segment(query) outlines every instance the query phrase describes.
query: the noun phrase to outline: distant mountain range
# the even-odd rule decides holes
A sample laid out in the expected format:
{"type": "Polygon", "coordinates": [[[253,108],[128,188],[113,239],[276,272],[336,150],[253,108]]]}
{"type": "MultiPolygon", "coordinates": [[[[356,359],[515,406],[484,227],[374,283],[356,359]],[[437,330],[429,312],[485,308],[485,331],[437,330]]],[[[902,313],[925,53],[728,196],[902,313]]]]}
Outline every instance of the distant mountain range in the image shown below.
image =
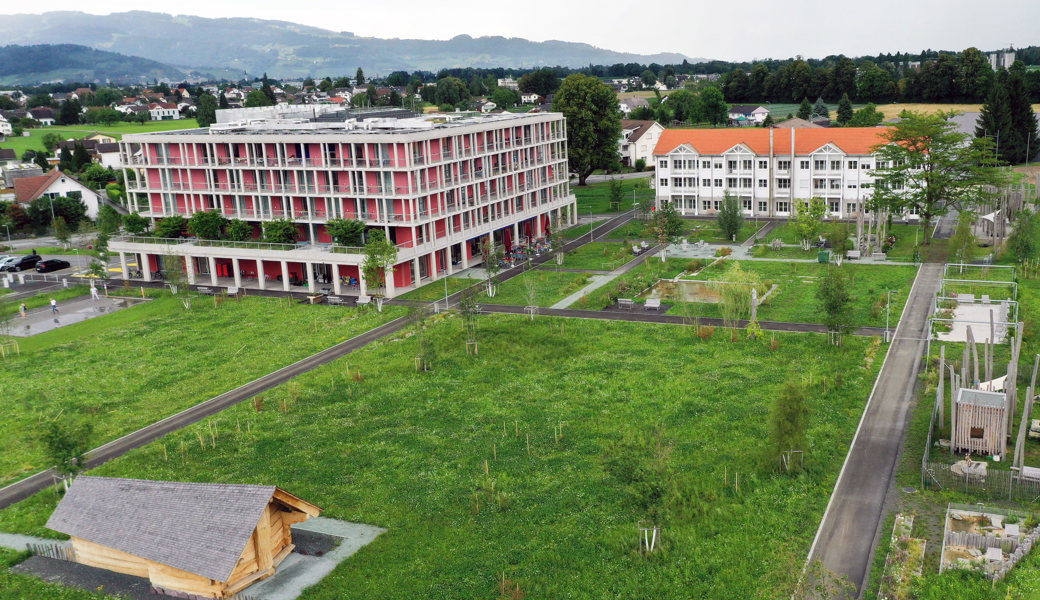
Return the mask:
{"type": "Polygon", "coordinates": [[[639,63],[671,64],[706,60],[670,53],[644,55],[616,52],[581,43],[557,41],[535,42],[519,38],[458,36],[447,41],[358,37],[349,32],[335,32],[288,22],[247,18],[215,19],[140,11],[98,15],[69,11],[57,11],[34,15],[13,15],[0,18],[0,38],[7,44],[29,45],[46,44],[79,44],[100,50],[169,63],[184,71],[197,71],[232,78],[266,72],[273,77],[352,75],[359,66],[371,75],[385,75],[396,70],[436,70],[455,67],[495,67],[582,66],[590,64],[639,63]]]}
{"type": "Polygon", "coordinates": [[[92,49],[85,46],[70,44],[25,46],[12,45],[0,47],[0,85],[29,85],[48,82],[73,81],[81,82],[110,81],[127,84],[151,82],[155,79],[166,80],[181,80],[187,74],[182,70],[153,60],[92,49]]]}

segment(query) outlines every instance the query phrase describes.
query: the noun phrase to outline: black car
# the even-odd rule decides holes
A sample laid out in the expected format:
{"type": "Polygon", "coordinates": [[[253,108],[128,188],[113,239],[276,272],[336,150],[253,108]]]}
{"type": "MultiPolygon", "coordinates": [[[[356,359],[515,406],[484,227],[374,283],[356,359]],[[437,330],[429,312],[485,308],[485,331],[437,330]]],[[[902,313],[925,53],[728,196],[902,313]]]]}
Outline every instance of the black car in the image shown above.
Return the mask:
{"type": "Polygon", "coordinates": [[[41,261],[41,256],[34,254],[29,254],[19,258],[13,262],[6,264],[2,269],[9,272],[22,271],[33,268],[41,261]]]}
{"type": "Polygon", "coordinates": [[[71,266],[69,262],[61,259],[46,259],[36,265],[35,269],[37,272],[44,273],[64,269],[71,266]]]}

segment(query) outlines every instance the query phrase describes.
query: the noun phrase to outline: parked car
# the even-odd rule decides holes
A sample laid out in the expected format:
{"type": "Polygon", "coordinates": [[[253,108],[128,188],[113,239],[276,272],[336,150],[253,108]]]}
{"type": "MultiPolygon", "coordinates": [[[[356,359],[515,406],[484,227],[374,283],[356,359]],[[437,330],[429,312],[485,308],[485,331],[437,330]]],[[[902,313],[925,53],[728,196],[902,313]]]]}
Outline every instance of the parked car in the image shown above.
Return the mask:
{"type": "Polygon", "coordinates": [[[1,269],[9,272],[22,271],[35,267],[42,259],[39,255],[32,254],[14,257],[14,260],[6,262],[1,269]]]}
{"type": "Polygon", "coordinates": [[[35,269],[37,272],[44,273],[68,268],[71,266],[69,262],[61,259],[47,259],[36,265],[35,269]]]}
{"type": "Polygon", "coordinates": [[[7,264],[11,263],[19,257],[17,256],[4,256],[0,258],[0,271],[3,271],[7,264]]]}

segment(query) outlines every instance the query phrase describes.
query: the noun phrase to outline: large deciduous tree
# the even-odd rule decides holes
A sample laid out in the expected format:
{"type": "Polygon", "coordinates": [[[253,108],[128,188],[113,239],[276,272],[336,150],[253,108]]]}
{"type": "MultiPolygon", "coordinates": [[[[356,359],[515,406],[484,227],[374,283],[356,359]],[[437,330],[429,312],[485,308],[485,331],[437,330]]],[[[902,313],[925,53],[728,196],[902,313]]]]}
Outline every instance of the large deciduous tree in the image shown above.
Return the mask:
{"type": "Polygon", "coordinates": [[[216,111],[218,107],[218,103],[217,98],[209,94],[203,94],[199,97],[198,104],[198,109],[196,113],[196,119],[200,127],[208,127],[216,122],[216,111]]]}
{"type": "Polygon", "coordinates": [[[728,122],[728,112],[729,106],[726,102],[722,91],[716,87],[712,86],[704,89],[698,98],[698,112],[701,119],[710,123],[714,126],[728,122]]]}
{"type": "Polygon", "coordinates": [[[874,147],[878,168],[870,172],[876,178],[870,204],[874,209],[882,208],[897,214],[915,210],[922,221],[925,232],[925,244],[930,244],[931,220],[946,214],[951,209],[962,210],[988,204],[1006,181],[1006,175],[995,167],[997,162],[993,155],[993,142],[985,138],[974,138],[969,134],[959,132],[951,119],[956,113],[938,112],[932,115],[902,111],[901,121],[881,134],[883,142],[874,147]]]}
{"type": "Polygon", "coordinates": [[[560,86],[553,103],[553,110],[564,114],[566,120],[569,168],[578,176],[578,186],[585,186],[587,178],[595,169],[614,169],[618,165],[617,142],[621,135],[620,112],[616,95],[612,89],[597,78],[574,73],[567,77],[560,86]]]}
{"type": "Polygon", "coordinates": [[[188,220],[188,229],[197,237],[201,239],[221,239],[223,230],[228,220],[216,210],[195,212],[188,220]]]}
{"type": "Polygon", "coordinates": [[[547,96],[556,92],[561,85],[561,81],[555,70],[547,67],[523,75],[517,82],[519,90],[526,93],[535,93],[541,96],[547,96]]]}
{"type": "Polygon", "coordinates": [[[329,219],[326,225],[327,232],[337,244],[350,247],[360,247],[364,245],[364,234],[366,227],[364,222],[354,219],[340,219],[329,219]]]}

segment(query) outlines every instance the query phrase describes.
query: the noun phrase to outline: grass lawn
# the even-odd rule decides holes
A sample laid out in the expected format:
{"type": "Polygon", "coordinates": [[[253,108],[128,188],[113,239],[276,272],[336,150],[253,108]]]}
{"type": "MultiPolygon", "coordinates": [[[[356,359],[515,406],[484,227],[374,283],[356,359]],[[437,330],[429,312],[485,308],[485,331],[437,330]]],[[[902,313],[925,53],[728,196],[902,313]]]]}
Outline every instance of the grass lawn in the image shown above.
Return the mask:
{"type": "MultiPolygon", "coordinates": [[[[613,212],[618,212],[617,207],[610,204],[610,182],[588,184],[584,186],[573,185],[571,189],[577,199],[577,206],[579,214],[587,214],[590,210],[594,214],[601,214],[613,212]]],[[[622,189],[620,210],[624,211],[632,208],[634,204],[644,199],[654,200],[655,191],[648,186],[650,178],[622,179],[622,189]]]]}
{"type": "MultiPolygon", "coordinates": [[[[712,243],[734,243],[722,234],[714,221],[702,220],[687,220],[683,221],[684,232],[682,236],[692,242],[702,240],[712,243]]],[[[625,224],[614,229],[606,237],[611,239],[654,240],[656,236],[649,229],[650,224],[634,218],[625,224]]],[[[741,243],[750,237],[762,226],[754,221],[745,221],[737,235],[737,243],[741,243]]]]}
{"type": "Polygon", "coordinates": [[[603,220],[600,221],[596,221],[590,224],[588,223],[575,226],[565,230],[561,234],[564,239],[570,240],[579,238],[584,235],[588,236],[591,228],[597,227],[607,221],[603,220]]]}
{"type": "Polygon", "coordinates": [[[56,247],[39,247],[26,249],[22,249],[9,251],[9,254],[20,254],[18,255],[31,254],[34,250],[39,254],[45,257],[49,255],[75,256],[77,254],[85,256],[89,255],[95,257],[99,256],[98,252],[89,248],[83,247],[72,247],[68,248],[56,247]]]}
{"type": "Polygon", "coordinates": [[[694,261],[684,258],[671,258],[661,261],[658,255],[650,257],[645,261],[626,273],[616,278],[608,284],[593,291],[580,298],[572,308],[597,310],[605,308],[616,302],[617,298],[634,298],[647,288],[655,284],[661,278],[673,278],[693,264],[700,264],[704,261],[694,261]]]}
{"type": "MultiPolygon", "coordinates": [[[[429,301],[443,300],[445,293],[445,281],[441,280],[437,280],[400,296],[399,297],[403,299],[429,301]]],[[[447,277],[447,286],[449,295],[458,292],[481,281],[477,279],[465,278],[447,277]]]]}
{"type": "MultiPolygon", "coordinates": [[[[415,373],[413,358],[419,346],[416,336],[380,342],[299,378],[292,386],[272,391],[262,413],[247,403],[100,467],[94,474],[152,479],[276,484],[324,508],[324,516],[378,525],[389,530],[305,593],[308,600],[404,598],[486,599],[496,597],[503,577],[530,598],[787,598],[800,570],[880,363],[880,343],[853,337],[841,349],[827,346],[822,335],[783,335],[777,351],[760,342],[698,339],[677,326],[574,320],[496,315],[479,317],[479,357],[467,356],[458,318],[433,319],[425,335],[435,347],[432,372],[415,373]],[[767,443],[769,405],[791,373],[815,375],[807,396],[809,412],[807,471],[797,476],[776,474],[767,443]],[[637,521],[651,519],[661,526],[662,551],[646,557],[637,550],[637,521]]],[[[49,490],[0,513],[0,528],[38,534],[57,500],[49,490]]]]}
{"type": "MultiPolygon", "coordinates": [[[[574,269],[599,270],[612,270],[626,263],[634,257],[631,250],[631,245],[626,245],[619,243],[596,242],[588,243],[573,251],[566,254],[563,263],[559,268],[574,269]]],[[[557,267],[554,261],[548,266],[557,267]]]]}
{"type": "Polygon", "coordinates": [[[143,124],[122,122],[112,125],[91,125],[53,126],[24,130],[31,135],[20,137],[8,137],[6,142],[0,143],[0,148],[9,148],[14,149],[19,157],[26,149],[45,150],[42,139],[45,134],[54,132],[60,134],[65,139],[80,139],[95,133],[102,133],[110,135],[119,140],[124,134],[197,128],[198,124],[195,119],[182,119],[171,121],[152,121],[143,124]]]}
{"type": "Polygon", "coordinates": [[[813,248],[807,251],[797,246],[783,246],[776,251],[769,246],[760,244],[752,247],[752,256],[756,258],[785,259],[794,259],[817,260],[820,249],[813,248]]]}
{"type": "Polygon", "coordinates": [[[490,298],[483,294],[478,297],[481,303],[524,306],[532,305],[530,285],[535,295],[533,306],[549,307],[581,289],[589,283],[589,275],[582,273],[564,272],[533,269],[499,284],[495,296],[490,298]]]}
{"type": "Polygon", "coordinates": [[[5,401],[0,408],[0,447],[7,449],[0,457],[0,484],[48,467],[32,437],[38,423],[60,414],[92,422],[96,446],[238,386],[403,314],[404,310],[387,306],[382,313],[319,305],[300,305],[281,299],[248,297],[214,307],[210,298],[198,298],[187,312],[178,300],[167,295],[152,302],[20,340],[21,355],[6,360],[0,378],[5,401]]]}
{"type": "MultiPolygon", "coordinates": [[[[818,280],[829,266],[815,263],[794,263],[755,261],[735,261],[727,260],[710,266],[699,273],[696,280],[716,280],[735,263],[745,270],[758,273],[763,283],[771,283],[780,286],[759,305],[758,314],[759,320],[811,323],[820,323],[822,318],[815,295],[818,280]]],[[[860,265],[845,263],[842,267],[853,277],[852,298],[854,321],[859,326],[885,327],[886,290],[897,290],[891,297],[891,325],[895,326],[902,311],[917,271],[916,266],[860,265]]],[[[719,317],[718,305],[692,302],[670,308],[669,314],[688,314],[692,316],[719,317]],[[690,313],[683,312],[688,306],[690,313]]]]}

